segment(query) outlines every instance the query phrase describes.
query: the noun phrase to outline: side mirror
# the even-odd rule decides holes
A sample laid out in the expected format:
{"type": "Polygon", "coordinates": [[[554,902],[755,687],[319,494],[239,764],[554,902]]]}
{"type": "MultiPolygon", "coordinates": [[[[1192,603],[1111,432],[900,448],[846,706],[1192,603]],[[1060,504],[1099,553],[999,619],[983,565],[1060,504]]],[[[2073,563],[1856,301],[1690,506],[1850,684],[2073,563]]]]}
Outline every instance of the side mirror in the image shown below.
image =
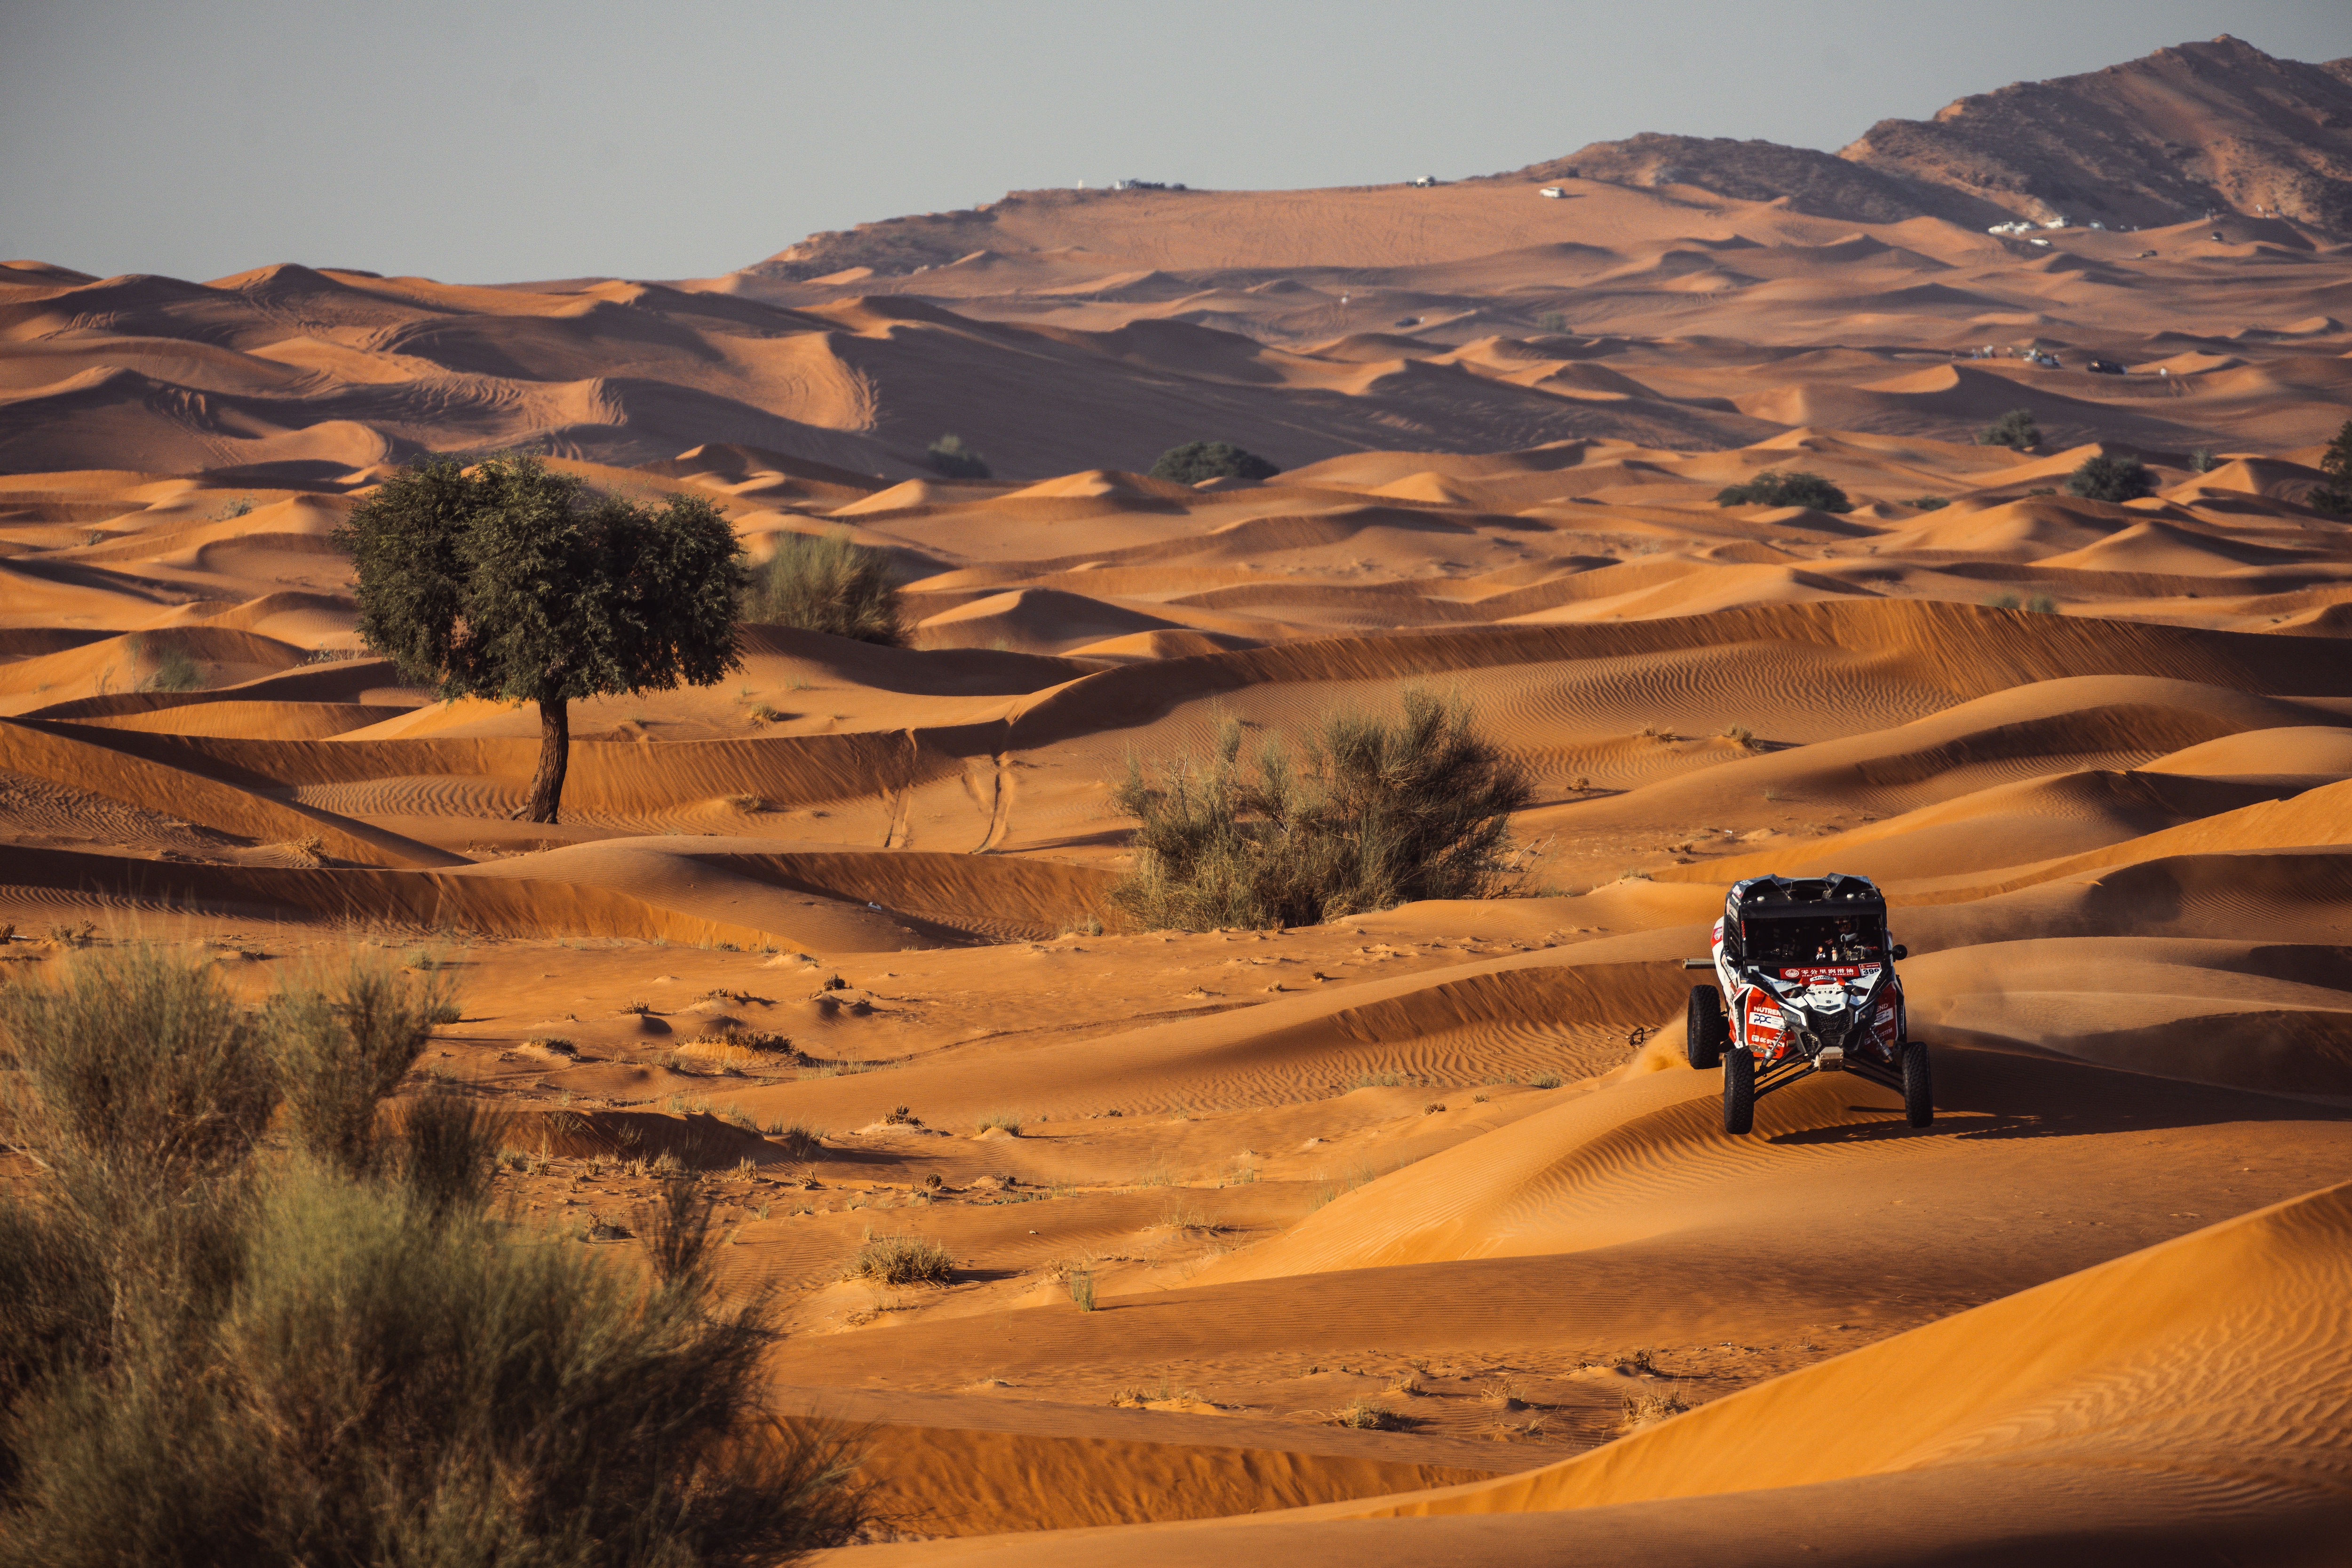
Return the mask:
{"type": "Polygon", "coordinates": [[[1903,944],[1897,943],[1891,949],[1891,955],[1894,960],[1899,961],[1907,957],[1907,948],[1903,944]]]}

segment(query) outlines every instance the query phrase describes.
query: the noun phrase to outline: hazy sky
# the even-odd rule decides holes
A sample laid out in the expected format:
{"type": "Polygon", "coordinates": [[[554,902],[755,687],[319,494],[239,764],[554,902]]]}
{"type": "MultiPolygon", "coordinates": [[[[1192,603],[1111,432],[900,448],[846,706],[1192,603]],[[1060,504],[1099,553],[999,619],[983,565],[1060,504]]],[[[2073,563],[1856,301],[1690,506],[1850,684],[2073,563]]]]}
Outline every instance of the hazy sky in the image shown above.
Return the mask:
{"type": "Polygon", "coordinates": [[[1979,0],[1932,6],[1918,0],[1552,0],[1184,3],[811,4],[799,0],[0,0],[0,252],[107,274],[138,271],[205,279],[283,259],[479,282],[599,275],[701,277],[747,265],[816,230],[992,200],[1009,190],[1133,176],[1228,188],[1283,188],[1496,173],[1643,131],[1752,137],[1834,150],[1883,117],[1924,118],[1960,94],[2098,67],[2227,30],[2284,58],[2352,57],[2352,6],[2338,0],[1979,0]]]}

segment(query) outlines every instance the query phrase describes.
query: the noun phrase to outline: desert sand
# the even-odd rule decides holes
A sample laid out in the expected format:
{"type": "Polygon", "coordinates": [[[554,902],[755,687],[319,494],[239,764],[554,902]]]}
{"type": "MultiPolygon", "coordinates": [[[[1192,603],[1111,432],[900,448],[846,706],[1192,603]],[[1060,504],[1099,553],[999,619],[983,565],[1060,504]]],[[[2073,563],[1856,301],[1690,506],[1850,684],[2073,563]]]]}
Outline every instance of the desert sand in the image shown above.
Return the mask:
{"type": "Polygon", "coordinates": [[[1863,220],[1635,172],[1589,149],[1576,163],[1428,190],[1054,193],[824,237],[721,279],[476,287],[287,263],[203,283],[15,261],[0,270],[0,907],[18,973],[89,942],[163,942],[206,952],[251,995],[355,942],[446,972],[462,1003],[411,1091],[456,1084],[516,1116],[506,1194],[534,1235],[613,1249],[664,1155],[700,1171],[720,1200],[730,1286],[779,1292],[778,1405],[867,1425],[882,1521],[837,1561],[1460,1563],[2334,1562],[2352,1512],[2352,527],[2309,503],[2323,446],[2352,413],[2352,235],[2269,215],[1993,236],[1967,204],[1863,220]],[[719,500],[755,560],[784,535],[845,529],[899,565],[912,646],[892,649],[761,625],[723,686],[578,703],[562,825],[515,822],[539,750],[535,713],[421,690],[361,647],[336,524],[404,458],[528,442],[596,487],[719,500]],[[1281,931],[1126,930],[1108,893],[1133,857],[1110,793],[1128,764],[1196,752],[1224,721],[1291,737],[1330,711],[1393,712],[1407,687],[1458,695],[1538,783],[1516,826],[1523,897],[1419,904],[1281,931]],[[1736,877],[1862,872],[1889,892],[1916,1032],[1937,1051],[1938,1121],[1913,1131],[1889,1091],[1820,1078],[1763,1102],[1753,1137],[1721,1133],[1715,1076],[1683,1060],[1684,973],[1736,877]],[[866,1234],[931,1237],[958,1260],[950,1286],[880,1291],[839,1277],[866,1234]],[[1190,488],[1143,474],[1166,446],[1232,438],[1286,471],[1190,488]],[[1719,487],[1791,468],[1832,479],[1852,511],[1715,505],[1719,487]],[[2158,493],[2117,504],[2063,493],[2076,466],[2104,452],[2147,461],[2158,493]],[[940,479],[922,448],[953,430],[995,465],[991,480],[940,479]],[[2031,450],[1976,445],[1979,426],[2025,406],[2044,433],[2031,450]],[[1387,1409],[1385,1430],[1337,1424],[1360,1401],[1387,1409]]]}

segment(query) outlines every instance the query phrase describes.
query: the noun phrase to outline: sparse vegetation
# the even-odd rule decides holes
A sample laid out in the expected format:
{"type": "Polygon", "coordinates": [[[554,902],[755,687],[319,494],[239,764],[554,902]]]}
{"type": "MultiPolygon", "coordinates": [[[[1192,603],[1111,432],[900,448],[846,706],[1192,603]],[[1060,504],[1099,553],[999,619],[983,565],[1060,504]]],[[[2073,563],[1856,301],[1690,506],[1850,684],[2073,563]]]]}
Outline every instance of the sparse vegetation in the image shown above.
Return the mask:
{"type": "Polygon", "coordinates": [[[1626,1401],[1623,1425],[1627,1430],[1636,1430],[1658,1424],[1687,1410],[1689,1406],[1678,1397],[1669,1394],[1629,1396],[1626,1401]]]}
{"type": "Polygon", "coordinates": [[[2219,466],[2219,461],[2212,449],[2200,447],[2192,450],[2189,457],[2188,466],[2191,471],[2201,474],[2210,472],[2219,466]]]}
{"type": "MultiPolygon", "coordinates": [[[[756,569],[743,600],[743,618],[891,647],[904,646],[906,632],[898,590],[887,552],[855,543],[845,528],[822,535],[778,534],[774,556],[756,569]]],[[[753,710],[764,719],[783,717],[764,706],[753,710]]]]}
{"type": "MultiPolygon", "coordinates": [[[[142,690],[176,692],[196,689],[202,685],[203,672],[197,663],[184,650],[175,647],[167,647],[158,653],[154,669],[142,685],[142,690]]],[[[133,657],[137,657],[140,649],[134,647],[132,650],[133,657]]]]}
{"type": "Polygon", "coordinates": [[[334,539],[354,559],[359,635],[370,648],[394,660],[405,679],[436,686],[441,697],[536,702],[541,719],[541,752],[524,814],[534,823],[557,823],[569,752],[569,702],[583,698],[714,684],[739,666],[736,600],[746,582],[740,544],[718,508],[706,499],[677,494],[652,510],[615,495],[593,496],[584,483],[525,456],[490,460],[471,472],[443,458],[405,468],[357,506],[334,539]]]}
{"type": "Polygon", "coordinates": [[[1402,1425],[1397,1416],[1385,1405],[1375,1400],[1359,1396],[1331,1414],[1328,1421],[1333,1425],[1356,1430],[1395,1430],[1402,1425]]]}
{"type": "Polygon", "coordinates": [[[797,1123],[771,1122],[765,1129],[765,1136],[775,1144],[782,1157],[803,1162],[814,1159],[823,1152],[822,1142],[825,1130],[797,1123]]]}
{"type": "Polygon", "coordinates": [[[720,1304],[698,1233],[680,1243],[650,1288],[583,1247],[516,1247],[488,1208],[493,1132],[469,1097],[428,1094],[395,1122],[381,1116],[374,1091],[410,1067],[426,989],[364,965],[247,1011],[209,969],[148,948],[80,956],[49,982],[0,987],[13,1139],[39,1159],[32,1190],[0,1201],[0,1563],[442,1563],[642,1565],[778,1563],[846,1539],[862,1511],[840,1437],[771,1419],[758,1401],[766,1303],[720,1304]],[[264,1148],[281,1102],[291,1147],[264,1148]]]}
{"type": "Polygon", "coordinates": [[[1281,471],[1276,465],[1229,442],[1195,440],[1174,447],[1162,453],[1149,471],[1151,478],[1193,485],[1213,478],[1227,477],[1249,480],[1261,480],[1274,477],[1281,471]]]}
{"type": "Polygon", "coordinates": [[[1549,311],[1539,314],[1537,323],[1540,331],[1551,334],[1564,333],[1568,329],[1568,319],[1562,311],[1549,311]]]}
{"type": "Polygon", "coordinates": [[[1948,497],[1929,495],[1916,498],[1909,503],[1915,510],[1925,511],[1940,510],[1951,504],[1948,497]]]}
{"type": "Polygon", "coordinates": [[[1023,1121],[1016,1113],[999,1111],[982,1117],[976,1124],[975,1131],[985,1132],[992,1129],[1001,1129],[1009,1135],[1017,1137],[1022,1130],[1023,1121]]]}
{"type": "Polygon", "coordinates": [[[1093,1312],[1096,1309],[1095,1274],[1089,1269],[1066,1269],[1065,1273],[1065,1281],[1071,1300],[1081,1312],[1093,1312]]]}
{"type": "Polygon", "coordinates": [[[947,1285],[951,1279],[952,1258],[944,1247],[929,1238],[908,1235],[874,1236],[869,1232],[845,1270],[844,1279],[889,1286],[925,1284],[947,1285]]]}
{"type": "Polygon", "coordinates": [[[2064,488],[2070,496],[2110,502],[2123,502],[2152,495],[2156,489],[2155,475],[2137,458],[2097,454],[2086,459],[2070,474],[2064,488]]]}
{"type": "Polygon", "coordinates": [[[2047,595],[2035,595],[2026,600],[2024,606],[2029,612],[2042,614],[2055,614],[2058,609],[2057,600],[2047,595]]]}
{"type": "Polygon", "coordinates": [[[1113,889],[1113,900],[1148,930],[1305,925],[1420,899],[1493,897],[1506,884],[1509,816],[1531,797],[1531,786],[1521,766],[1474,730],[1467,704],[1409,689],[1396,722],[1358,714],[1335,715],[1312,732],[1297,763],[1271,737],[1250,769],[1241,763],[1241,726],[1228,721],[1208,760],[1181,759],[1149,782],[1136,758],[1112,800],[1120,812],[1139,819],[1136,869],[1113,889]]]}
{"type": "Polygon", "coordinates": [[[990,466],[979,452],[970,447],[956,434],[941,434],[927,450],[926,462],[932,470],[944,478],[966,479],[987,479],[993,477],[990,466]]]}
{"type": "Polygon", "coordinates": [[[2347,420],[2339,429],[2322,456],[2320,467],[2329,482],[2310,491],[2305,500],[2313,509],[2334,515],[2352,515],[2352,420],[2347,420]]]}
{"type": "Polygon", "coordinates": [[[1977,439],[1979,445],[2005,447],[2021,451],[2037,447],[2042,443],[2042,434],[2032,411],[2026,407],[2008,411],[1979,431],[1977,439]]]}
{"type": "Polygon", "coordinates": [[[1718,506],[1749,505],[1805,507],[1833,513],[1852,512],[1853,505],[1843,490],[1822,475],[1802,471],[1780,472],[1767,469],[1743,484],[1724,487],[1714,498],[1718,506]]]}
{"type": "Polygon", "coordinates": [[[1983,602],[1986,607],[2003,610],[2019,608],[2021,605],[2020,595],[2012,592],[2000,592],[1989,596],[1983,602]]]}
{"type": "Polygon", "coordinates": [[[1747,726],[1734,723],[1727,726],[1720,731],[1722,738],[1729,740],[1744,750],[1754,750],[1754,732],[1747,726]]]}

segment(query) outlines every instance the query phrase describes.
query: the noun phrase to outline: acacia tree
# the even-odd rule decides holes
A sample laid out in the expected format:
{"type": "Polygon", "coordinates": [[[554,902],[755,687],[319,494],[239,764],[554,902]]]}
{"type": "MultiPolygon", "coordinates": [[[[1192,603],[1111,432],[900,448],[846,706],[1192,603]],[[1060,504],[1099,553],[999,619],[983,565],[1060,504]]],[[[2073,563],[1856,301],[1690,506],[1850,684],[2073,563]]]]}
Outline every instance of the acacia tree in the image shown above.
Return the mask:
{"type": "Polygon", "coordinates": [[[569,750],[568,703],[574,699],[712,684],[740,667],[736,597],[747,582],[740,544],[717,507],[699,498],[675,495],[656,510],[604,495],[527,456],[488,461],[470,472],[446,458],[409,467],[355,508],[336,538],[357,565],[358,632],[370,648],[394,660],[405,679],[434,684],[443,698],[476,697],[539,705],[543,747],[527,805],[518,815],[540,823],[557,823],[569,750]]]}

